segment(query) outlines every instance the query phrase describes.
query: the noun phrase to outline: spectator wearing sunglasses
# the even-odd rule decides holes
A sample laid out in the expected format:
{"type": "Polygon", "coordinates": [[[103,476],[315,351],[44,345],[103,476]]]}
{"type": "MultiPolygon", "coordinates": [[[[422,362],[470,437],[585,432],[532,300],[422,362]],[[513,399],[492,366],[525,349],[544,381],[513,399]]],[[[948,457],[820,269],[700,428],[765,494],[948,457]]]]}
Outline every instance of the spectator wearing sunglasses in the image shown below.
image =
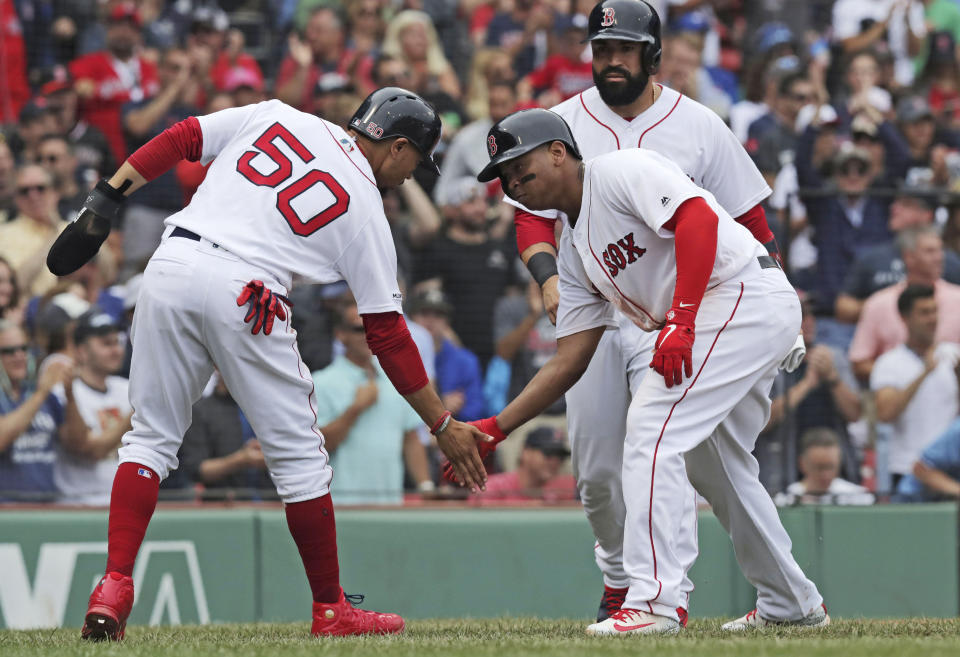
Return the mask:
{"type": "Polygon", "coordinates": [[[37,162],[51,175],[55,189],[59,198],[57,206],[59,216],[67,220],[72,220],[82,206],[89,191],[85,186],[81,186],[78,176],[78,162],[75,156],[73,145],[69,137],[57,134],[49,134],[42,138],[37,148],[37,162]]]}
{"type": "Polygon", "coordinates": [[[56,491],[53,474],[57,443],[72,444],[86,440],[86,431],[71,392],[62,400],[50,392],[59,384],[69,384],[72,380],[72,362],[68,359],[57,359],[50,362],[35,380],[30,374],[29,348],[25,332],[17,324],[0,319],[0,428],[0,501],[52,500],[56,491]]]}
{"type": "Polygon", "coordinates": [[[56,277],[45,268],[45,257],[53,241],[66,225],[59,216],[57,206],[59,198],[53,184],[53,178],[47,170],[37,164],[26,164],[17,169],[15,176],[15,205],[18,213],[15,219],[0,226],[0,256],[6,259],[16,271],[22,291],[35,295],[42,295],[56,283],[56,277]]]}
{"type": "Polygon", "coordinates": [[[812,242],[818,251],[816,270],[812,282],[821,341],[845,351],[852,337],[853,325],[838,323],[833,317],[835,300],[850,266],[858,254],[872,245],[888,242],[893,238],[888,226],[890,199],[871,194],[871,155],[868,151],[849,142],[842,144],[827,166],[818,169],[813,166],[813,146],[819,129],[812,125],[800,137],[797,148],[796,165],[799,185],[802,190],[817,190],[816,194],[802,195],[814,234],[812,242]]]}

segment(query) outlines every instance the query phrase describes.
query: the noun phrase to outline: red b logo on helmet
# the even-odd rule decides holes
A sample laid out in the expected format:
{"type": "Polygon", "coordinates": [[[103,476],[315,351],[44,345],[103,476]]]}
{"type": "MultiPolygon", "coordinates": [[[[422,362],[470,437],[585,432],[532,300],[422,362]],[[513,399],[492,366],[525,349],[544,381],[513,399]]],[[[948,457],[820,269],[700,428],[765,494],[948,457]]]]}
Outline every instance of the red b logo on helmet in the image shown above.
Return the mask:
{"type": "Polygon", "coordinates": [[[489,135],[487,140],[489,156],[494,156],[497,151],[497,146],[495,138],[493,135],[489,135]]]}
{"type": "Polygon", "coordinates": [[[601,27],[608,27],[613,25],[616,23],[615,16],[615,9],[611,7],[607,7],[603,9],[603,17],[601,23],[601,27]]]}

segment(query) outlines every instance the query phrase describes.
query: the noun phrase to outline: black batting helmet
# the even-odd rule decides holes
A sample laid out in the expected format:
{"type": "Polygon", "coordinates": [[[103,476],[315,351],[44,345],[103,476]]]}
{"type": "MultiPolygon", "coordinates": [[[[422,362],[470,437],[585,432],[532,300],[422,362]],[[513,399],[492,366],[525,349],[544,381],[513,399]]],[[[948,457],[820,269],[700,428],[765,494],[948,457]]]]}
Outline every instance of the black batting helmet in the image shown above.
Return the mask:
{"type": "Polygon", "coordinates": [[[564,118],[549,110],[537,108],[518,111],[502,119],[488,130],[487,149],[490,161],[477,176],[479,182],[487,182],[499,177],[499,165],[523,155],[541,145],[557,141],[563,142],[578,159],[582,158],[571,131],[564,118]]]}
{"type": "Polygon", "coordinates": [[[643,63],[647,74],[651,75],[656,72],[662,53],[661,24],[659,16],[652,6],[643,0],[603,0],[594,6],[588,18],[588,35],[584,42],[604,39],[640,42],[649,44],[645,50],[643,63]]]}
{"type": "Polygon", "coordinates": [[[384,87],[373,92],[363,101],[350,120],[349,127],[371,140],[379,141],[391,138],[403,137],[409,140],[422,154],[421,166],[439,175],[439,169],[432,157],[432,152],[441,135],[441,121],[435,109],[417,94],[398,87],[384,87]]]}

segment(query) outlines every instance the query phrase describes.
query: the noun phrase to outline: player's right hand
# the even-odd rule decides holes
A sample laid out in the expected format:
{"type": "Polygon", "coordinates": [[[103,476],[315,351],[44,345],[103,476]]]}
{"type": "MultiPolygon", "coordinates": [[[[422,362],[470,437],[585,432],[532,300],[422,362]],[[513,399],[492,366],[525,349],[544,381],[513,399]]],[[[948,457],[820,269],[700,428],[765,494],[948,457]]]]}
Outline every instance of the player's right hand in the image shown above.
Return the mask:
{"type": "MultiPolygon", "coordinates": [[[[496,450],[498,444],[506,439],[507,435],[500,428],[496,421],[496,416],[472,421],[465,423],[477,428],[484,436],[490,436],[492,440],[477,441],[477,452],[481,463],[491,454],[496,450]]],[[[444,479],[451,483],[459,485],[462,480],[458,476],[453,464],[448,460],[442,464],[441,468],[444,479]]]]}
{"type": "Polygon", "coordinates": [[[64,276],[74,272],[94,257],[110,232],[112,223],[117,216],[125,201],[125,196],[102,179],[88,195],[75,221],[71,223],[63,230],[49,250],[46,261],[48,269],[57,276],[64,276]]]}
{"type": "Polygon", "coordinates": [[[544,308],[552,324],[556,324],[556,318],[559,300],[558,283],[559,277],[555,275],[545,281],[541,287],[544,308]]]}
{"type": "Polygon", "coordinates": [[[251,333],[255,335],[262,330],[265,335],[270,335],[275,318],[283,321],[287,319],[285,304],[293,306],[292,302],[285,296],[274,292],[267,288],[261,280],[252,280],[246,284],[237,299],[237,305],[241,306],[249,302],[250,306],[244,321],[252,324],[251,333]]]}

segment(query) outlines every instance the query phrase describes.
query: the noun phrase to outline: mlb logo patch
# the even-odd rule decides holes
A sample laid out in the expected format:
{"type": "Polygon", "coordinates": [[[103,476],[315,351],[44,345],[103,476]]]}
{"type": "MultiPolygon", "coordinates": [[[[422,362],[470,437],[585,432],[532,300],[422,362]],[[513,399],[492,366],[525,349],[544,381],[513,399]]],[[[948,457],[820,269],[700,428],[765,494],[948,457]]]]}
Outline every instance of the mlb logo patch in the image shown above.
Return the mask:
{"type": "Polygon", "coordinates": [[[338,141],[343,145],[346,152],[350,152],[354,150],[353,141],[346,138],[342,138],[338,141]]]}
{"type": "Polygon", "coordinates": [[[149,469],[145,468],[139,468],[137,472],[138,475],[150,479],[152,479],[152,473],[149,469]]]}

